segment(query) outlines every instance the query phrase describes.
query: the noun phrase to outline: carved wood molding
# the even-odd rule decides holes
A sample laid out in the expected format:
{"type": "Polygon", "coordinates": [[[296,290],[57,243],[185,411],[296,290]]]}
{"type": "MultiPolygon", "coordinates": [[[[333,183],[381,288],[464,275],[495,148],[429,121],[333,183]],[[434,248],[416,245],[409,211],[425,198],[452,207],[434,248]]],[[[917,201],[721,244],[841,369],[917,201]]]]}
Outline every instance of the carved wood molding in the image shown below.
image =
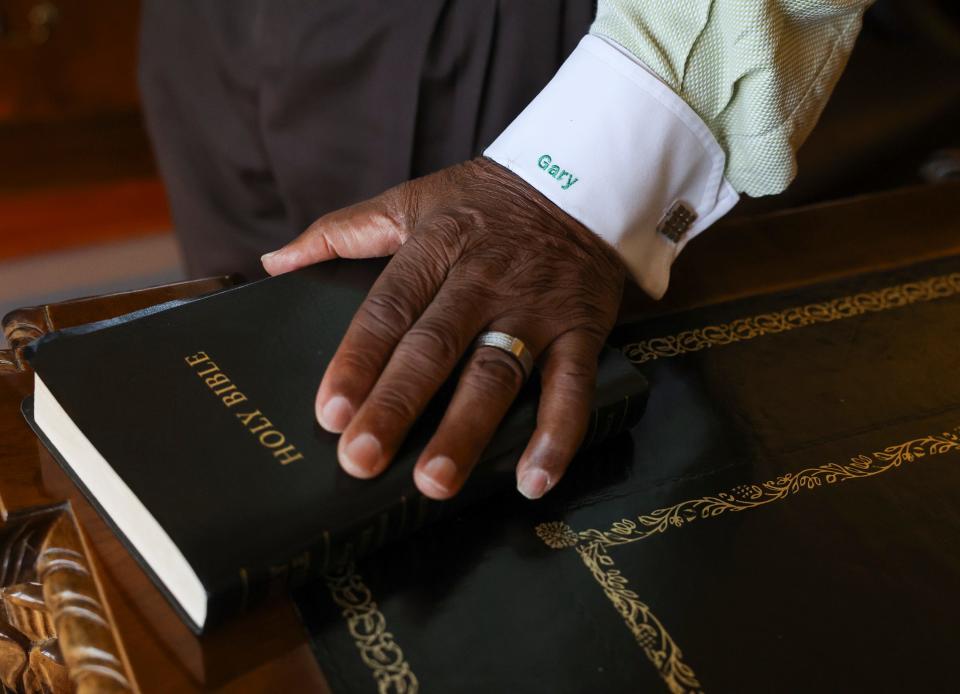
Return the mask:
{"type": "Polygon", "coordinates": [[[20,350],[35,339],[53,329],[46,306],[20,308],[4,316],[4,332],[11,347],[15,352],[20,350]]]}
{"type": "Polygon", "coordinates": [[[19,365],[12,350],[0,350],[0,375],[7,373],[15,373],[20,371],[19,365]]]}
{"type": "Polygon", "coordinates": [[[82,298],[56,303],[16,309],[7,314],[0,322],[9,345],[10,350],[0,350],[0,374],[26,371],[30,368],[22,356],[25,348],[36,339],[50,332],[83,324],[112,318],[168,301],[188,299],[236,285],[242,281],[238,275],[223,276],[188,281],[97,297],[82,298]]]}
{"type": "Polygon", "coordinates": [[[20,371],[24,370],[23,352],[27,345],[44,334],[54,329],[50,320],[49,313],[46,306],[17,309],[7,314],[3,320],[3,328],[10,350],[6,350],[4,354],[0,354],[0,370],[13,371],[20,371]]]}
{"type": "Polygon", "coordinates": [[[80,535],[71,515],[64,513],[54,521],[41,547],[36,566],[43,590],[43,600],[51,612],[63,658],[79,694],[99,692],[132,692],[133,688],[107,612],[85,554],[80,535]]]}
{"type": "Polygon", "coordinates": [[[134,692],[135,688],[85,551],[84,544],[68,506],[58,506],[17,514],[0,525],[0,691],[21,694],[81,694],[134,692]]]}

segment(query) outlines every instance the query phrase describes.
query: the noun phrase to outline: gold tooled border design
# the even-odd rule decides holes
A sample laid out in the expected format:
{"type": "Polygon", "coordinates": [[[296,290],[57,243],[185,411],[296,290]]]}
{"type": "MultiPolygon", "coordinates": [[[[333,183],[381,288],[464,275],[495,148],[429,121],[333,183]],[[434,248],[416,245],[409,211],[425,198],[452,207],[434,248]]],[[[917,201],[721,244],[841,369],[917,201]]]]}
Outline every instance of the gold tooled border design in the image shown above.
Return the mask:
{"type": "Polygon", "coordinates": [[[786,499],[801,492],[857,479],[869,478],[921,459],[960,451],[960,426],[951,431],[921,437],[869,454],[857,455],[844,464],[830,463],[783,475],[767,482],[738,486],[727,492],[691,499],[630,519],[617,520],[607,529],[574,530],[565,522],[548,522],[536,526],[536,533],[549,547],[557,549],[574,548],[611,601],[671,692],[678,693],[700,692],[701,688],[692,668],[684,662],[682,652],[661,622],[628,586],[627,580],[615,566],[610,549],[683,527],[694,521],[755,508],[786,499]]]}
{"type": "Polygon", "coordinates": [[[578,545],[576,549],[582,560],[621,616],[630,631],[671,692],[676,693],[701,693],[702,689],[692,669],[684,660],[681,650],[649,606],[642,602],[636,592],[629,588],[627,579],[614,565],[614,561],[602,544],[593,542],[578,545]]]}
{"type": "Polygon", "coordinates": [[[419,682],[392,633],[387,630],[386,618],[374,600],[371,592],[351,563],[340,572],[326,575],[326,583],[333,600],[340,607],[349,632],[355,643],[364,664],[370,668],[380,694],[418,694],[419,682]]]}
{"type": "MultiPolygon", "coordinates": [[[[873,476],[919,458],[960,449],[957,431],[926,437],[888,448],[871,456],[857,456],[847,465],[830,464],[793,473],[759,485],[743,485],[725,493],[691,500],[632,519],[617,520],[608,530],[588,529],[578,533],[563,522],[541,523],[535,530],[546,544],[557,549],[573,547],[625,621],[627,626],[672,693],[698,693],[702,691],[692,668],[684,662],[682,652],[654,613],[629,586],[607,549],[630,543],[700,519],[762,506],[804,490],[843,481],[873,476]]],[[[624,345],[622,351],[632,362],[639,364],[817,324],[954,296],[960,294],[960,273],[951,273],[862,293],[704,327],[624,345]]],[[[380,693],[417,694],[420,684],[392,634],[386,630],[386,619],[352,564],[343,573],[326,577],[332,598],[340,608],[364,663],[370,667],[380,693]]]]}
{"type": "Polygon", "coordinates": [[[952,273],[838,298],[823,302],[788,308],[784,310],[734,320],[730,322],[687,330],[674,335],[653,338],[625,345],[622,350],[629,359],[637,364],[699,351],[712,347],[725,345],[816,324],[832,322],[862,315],[960,295],[960,273],[952,273]]]}

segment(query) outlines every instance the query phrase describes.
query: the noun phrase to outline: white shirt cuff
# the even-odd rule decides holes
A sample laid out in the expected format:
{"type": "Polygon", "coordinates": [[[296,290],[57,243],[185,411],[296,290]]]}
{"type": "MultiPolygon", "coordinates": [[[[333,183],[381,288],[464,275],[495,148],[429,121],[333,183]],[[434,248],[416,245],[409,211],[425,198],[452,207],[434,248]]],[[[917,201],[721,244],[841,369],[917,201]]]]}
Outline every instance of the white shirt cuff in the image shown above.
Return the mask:
{"type": "Polygon", "coordinates": [[[618,249],[642,288],[657,299],[666,291],[671,263],[686,243],[731,209],[739,197],[724,176],[725,154],[703,120],[677,95],[623,48],[602,38],[586,35],[549,84],[483,154],[514,172],[574,218],[618,249]]]}

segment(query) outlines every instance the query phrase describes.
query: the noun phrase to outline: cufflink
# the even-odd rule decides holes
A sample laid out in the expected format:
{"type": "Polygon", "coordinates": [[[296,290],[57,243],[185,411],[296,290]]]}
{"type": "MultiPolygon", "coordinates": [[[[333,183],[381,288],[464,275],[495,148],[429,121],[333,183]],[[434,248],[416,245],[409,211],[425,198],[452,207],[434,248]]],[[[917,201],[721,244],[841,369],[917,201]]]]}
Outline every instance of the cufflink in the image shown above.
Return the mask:
{"type": "Polygon", "coordinates": [[[687,232],[697,217],[697,213],[682,201],[677,200],[670,207],[658,223],[656,230],[671,241],[675,243],[679,242],[687,232]]]}

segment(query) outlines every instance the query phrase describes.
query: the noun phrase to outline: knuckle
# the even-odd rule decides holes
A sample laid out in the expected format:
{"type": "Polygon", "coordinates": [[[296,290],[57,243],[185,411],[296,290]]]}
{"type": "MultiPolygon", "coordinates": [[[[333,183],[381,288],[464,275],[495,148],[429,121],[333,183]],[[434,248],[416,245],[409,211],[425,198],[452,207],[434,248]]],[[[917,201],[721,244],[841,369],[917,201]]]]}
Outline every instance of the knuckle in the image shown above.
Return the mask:
{"type": "Polygon", "coordinates": [[[418,232],[410,237],[401,247],[391,260],[384,275],[391,277],[385,287],[389,286],[393,291],[389,293],[410,297],[415,301],[423,301],[433,295],[456,260],[456,250],[442,239],[428,233],[418,232]]]}
{"type": "Polygon", "coordinates": [[[450,327],[438,321],[427,322],[422,320],[409,331],[397,351],[398,355],[405,361],[415,364],[420,361],[419,366],[426,369],[447,368],[459,359],[461,351],[461,340],[450,327]]]}
{"type": "Polygon", "coordinates": [[[469,257],[462,270],[464,278],[484,283],[509,284],[518,288],[524,286],[530,277],[529,272],[534,272],[538,268],[537,257],[533,254],[510,243],[478,243],[470,249],[469,257]],[[521,282],[518,278],[525,278],[521,282]]]}
{"type": "Polygon", "coordinates": [[[392,293],[386,292],[379,292],[366,299],[357,316],[357,322],[368,333],[396,338],[415,319],[414,310],[409,303],[392,293]]]}
{"type": "Polygon", "coordinates": [[[390,386],[385,386],[377,390],[372,399],[373,409],[383,421],[405,422],[411,422],[418,416],[418,409],[414,400],[407,389],[390,386]]]}
{"type": "Polygon", "coordinates": [[[579,394],[587,392],[594,383],[596,369],[592,365],[576,362],[568,362],[557,368],[555,372],[551,374],[551,380],[556,389],[566,393],[579,394]]]}
{"type": "Polygon", "coordinates": [[[349,349],[337,355],[334,374],[341,376],[340,381],[347,385],[351,385],[356,378],[357,374],[376,372],[381,368],[383,360],[370,350],[362,349],[349,349]]]}
{"type": "Polygon", "coordinates": [[[483,348],[478,351],[471,365],[464,376],[471,386],[482,392],[490,393],[505,392],[513,393],[518,392],[524,381],[524,374],[521,367],[513,357],[499,350],[491,348],[483,348]]]}
{"type": "Polygon", "coordinates": [[[421,197],[418,186],[414,185],[413,182],[407,181],[388,191],[381,198],[383,214],[396,229],[400,232],[403,242],[410,238],[412,231],[416,226],[418,221],[418,214],[421,204],[421,197]]]}
{"type": "Polygon", "coordinates": [[[470,221],[461,210],[449,209],[444,209],[437,212],[430,217],[429,222],[429,227],[435,236],[440,237],[448,241],[460,239],[463,235],[465,223],[469,225],[470,221]]]}
{"type": "Polygon", "coordinates": [[[446,269],[454,265],[462,253],[464,246],[464,235],[459,221],[453,215],[442,215],[431,219],[427,233],[415,235],[411,240],[411,247],[417,249],[419,255],[426,259],[432,267],[446,269]]]}
{"type": "Polygon", "coordinates": [[[543,396],[573,415],[588,412],[596,377],[596,369],[595,365],[574,361],[566,361],[548,366],[543,375],[543,396]]]}

